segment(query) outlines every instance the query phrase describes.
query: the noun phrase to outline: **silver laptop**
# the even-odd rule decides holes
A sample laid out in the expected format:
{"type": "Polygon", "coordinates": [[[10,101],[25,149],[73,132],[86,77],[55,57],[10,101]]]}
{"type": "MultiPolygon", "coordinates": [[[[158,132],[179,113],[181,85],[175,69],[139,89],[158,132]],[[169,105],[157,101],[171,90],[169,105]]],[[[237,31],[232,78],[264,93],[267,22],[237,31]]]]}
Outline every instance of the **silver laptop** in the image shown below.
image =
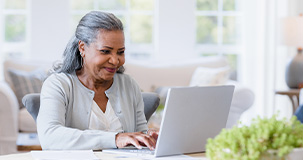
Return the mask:
{"type": "Polygon", "coordinates": [[[165,105],[163,117],[155,150],[151,152],[144,149],[139,150],[135,149],[107,149],[102,151],[123,154],[122,152],[129,154],[143,156],[146,154],[151,154],[151,157],[169,156],[174,155],[188,153],[201,152],[205,151],[205,148],[208,138],[213,138],[220,132],[222,128],[225,128],[229,112],[234,89],[234,86],[210,86],[206,87],[185,87],[171,88],[168,93],[165,105]]]}

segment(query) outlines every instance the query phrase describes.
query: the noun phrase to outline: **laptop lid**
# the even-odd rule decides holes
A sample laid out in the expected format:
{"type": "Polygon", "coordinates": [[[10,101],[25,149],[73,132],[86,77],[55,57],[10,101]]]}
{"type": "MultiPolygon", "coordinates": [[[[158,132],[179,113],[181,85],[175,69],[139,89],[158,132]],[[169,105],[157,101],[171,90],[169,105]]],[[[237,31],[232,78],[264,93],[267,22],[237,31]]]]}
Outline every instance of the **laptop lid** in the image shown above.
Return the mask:
{"type": "Polygon", "coordinates": [[[209,86],[205,87],[189,87],[171,88],[168,92],[162,121],[157,142],[154,156],[158,157],[178,154],[198,152],[205,151],[205,148],[208,138],[213,138],[220,132],[222,128],[225,128],[229,112],[234,89],[234,86],[209,86]]]}

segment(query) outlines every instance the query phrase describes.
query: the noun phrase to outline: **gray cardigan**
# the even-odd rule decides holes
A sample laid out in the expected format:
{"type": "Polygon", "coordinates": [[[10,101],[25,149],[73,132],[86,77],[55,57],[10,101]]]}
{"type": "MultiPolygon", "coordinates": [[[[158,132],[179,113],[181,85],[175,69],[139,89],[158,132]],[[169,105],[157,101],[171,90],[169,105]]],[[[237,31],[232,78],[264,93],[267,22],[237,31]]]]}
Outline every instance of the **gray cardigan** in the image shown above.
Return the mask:
{"type": "MultiPolygon", "coordinates": [[[[37,119],[37,129],[40,142],[43,149],[60,149],[90,149],[97,150],[107,148],[116,148],[115,139],[116,132],[110,132],[99,130],[88,130],[91,108],[95,92],[87,88],[81,83],[75,73],[71,74],[60,73],[56,73],[48,77],[44,83],[41,92],[41,101],[39,113],[37,119]]],[[[113,84],[105,93],[122,125],[124,132],[133,132],[146,131],[148,128],[144,113],[144,105],[140,89],[136,82],[126,74],[115,74],[113,84]]]]}

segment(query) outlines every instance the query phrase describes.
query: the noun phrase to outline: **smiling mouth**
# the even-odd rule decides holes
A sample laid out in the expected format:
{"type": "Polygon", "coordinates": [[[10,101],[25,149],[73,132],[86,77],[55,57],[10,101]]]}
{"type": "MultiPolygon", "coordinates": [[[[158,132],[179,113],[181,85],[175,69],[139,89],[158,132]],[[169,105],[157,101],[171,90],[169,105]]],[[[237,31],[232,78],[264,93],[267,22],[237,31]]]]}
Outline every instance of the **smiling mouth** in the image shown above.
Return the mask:
{"type": "Polygon", "coordinates": [[[115,73],[116,72],[116,68],[107,68],[106,66],[105,70],[111,73],[115,73]]]}

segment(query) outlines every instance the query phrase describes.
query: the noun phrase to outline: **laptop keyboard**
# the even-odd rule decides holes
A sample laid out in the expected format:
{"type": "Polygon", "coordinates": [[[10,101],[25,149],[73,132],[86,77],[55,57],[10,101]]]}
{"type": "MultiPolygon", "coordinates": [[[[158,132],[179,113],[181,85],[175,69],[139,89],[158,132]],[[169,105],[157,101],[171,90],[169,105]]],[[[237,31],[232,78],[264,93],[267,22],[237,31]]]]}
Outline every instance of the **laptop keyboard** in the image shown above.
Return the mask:
{"type": "Polygon", "coordinates": [[[147,147],[142,147],[142,149],[137,149],[136,147],[132,146],[128,146],[128,147],[117,149],[115,149],[121,152],[130,153],[134,153],[142,155],[146,154],[149,155],[153,155],[154,153],[155,152],[151,150],[147,147]]]}
{"type": "Polygon", "coordinates": [[[129,152],[136,153],[145,154],[149,154],[153,155],[154,153],[154,151],[151,151],[151,150],[147,148],[142,148],[144,149],[129,149],[129,152]]]}

